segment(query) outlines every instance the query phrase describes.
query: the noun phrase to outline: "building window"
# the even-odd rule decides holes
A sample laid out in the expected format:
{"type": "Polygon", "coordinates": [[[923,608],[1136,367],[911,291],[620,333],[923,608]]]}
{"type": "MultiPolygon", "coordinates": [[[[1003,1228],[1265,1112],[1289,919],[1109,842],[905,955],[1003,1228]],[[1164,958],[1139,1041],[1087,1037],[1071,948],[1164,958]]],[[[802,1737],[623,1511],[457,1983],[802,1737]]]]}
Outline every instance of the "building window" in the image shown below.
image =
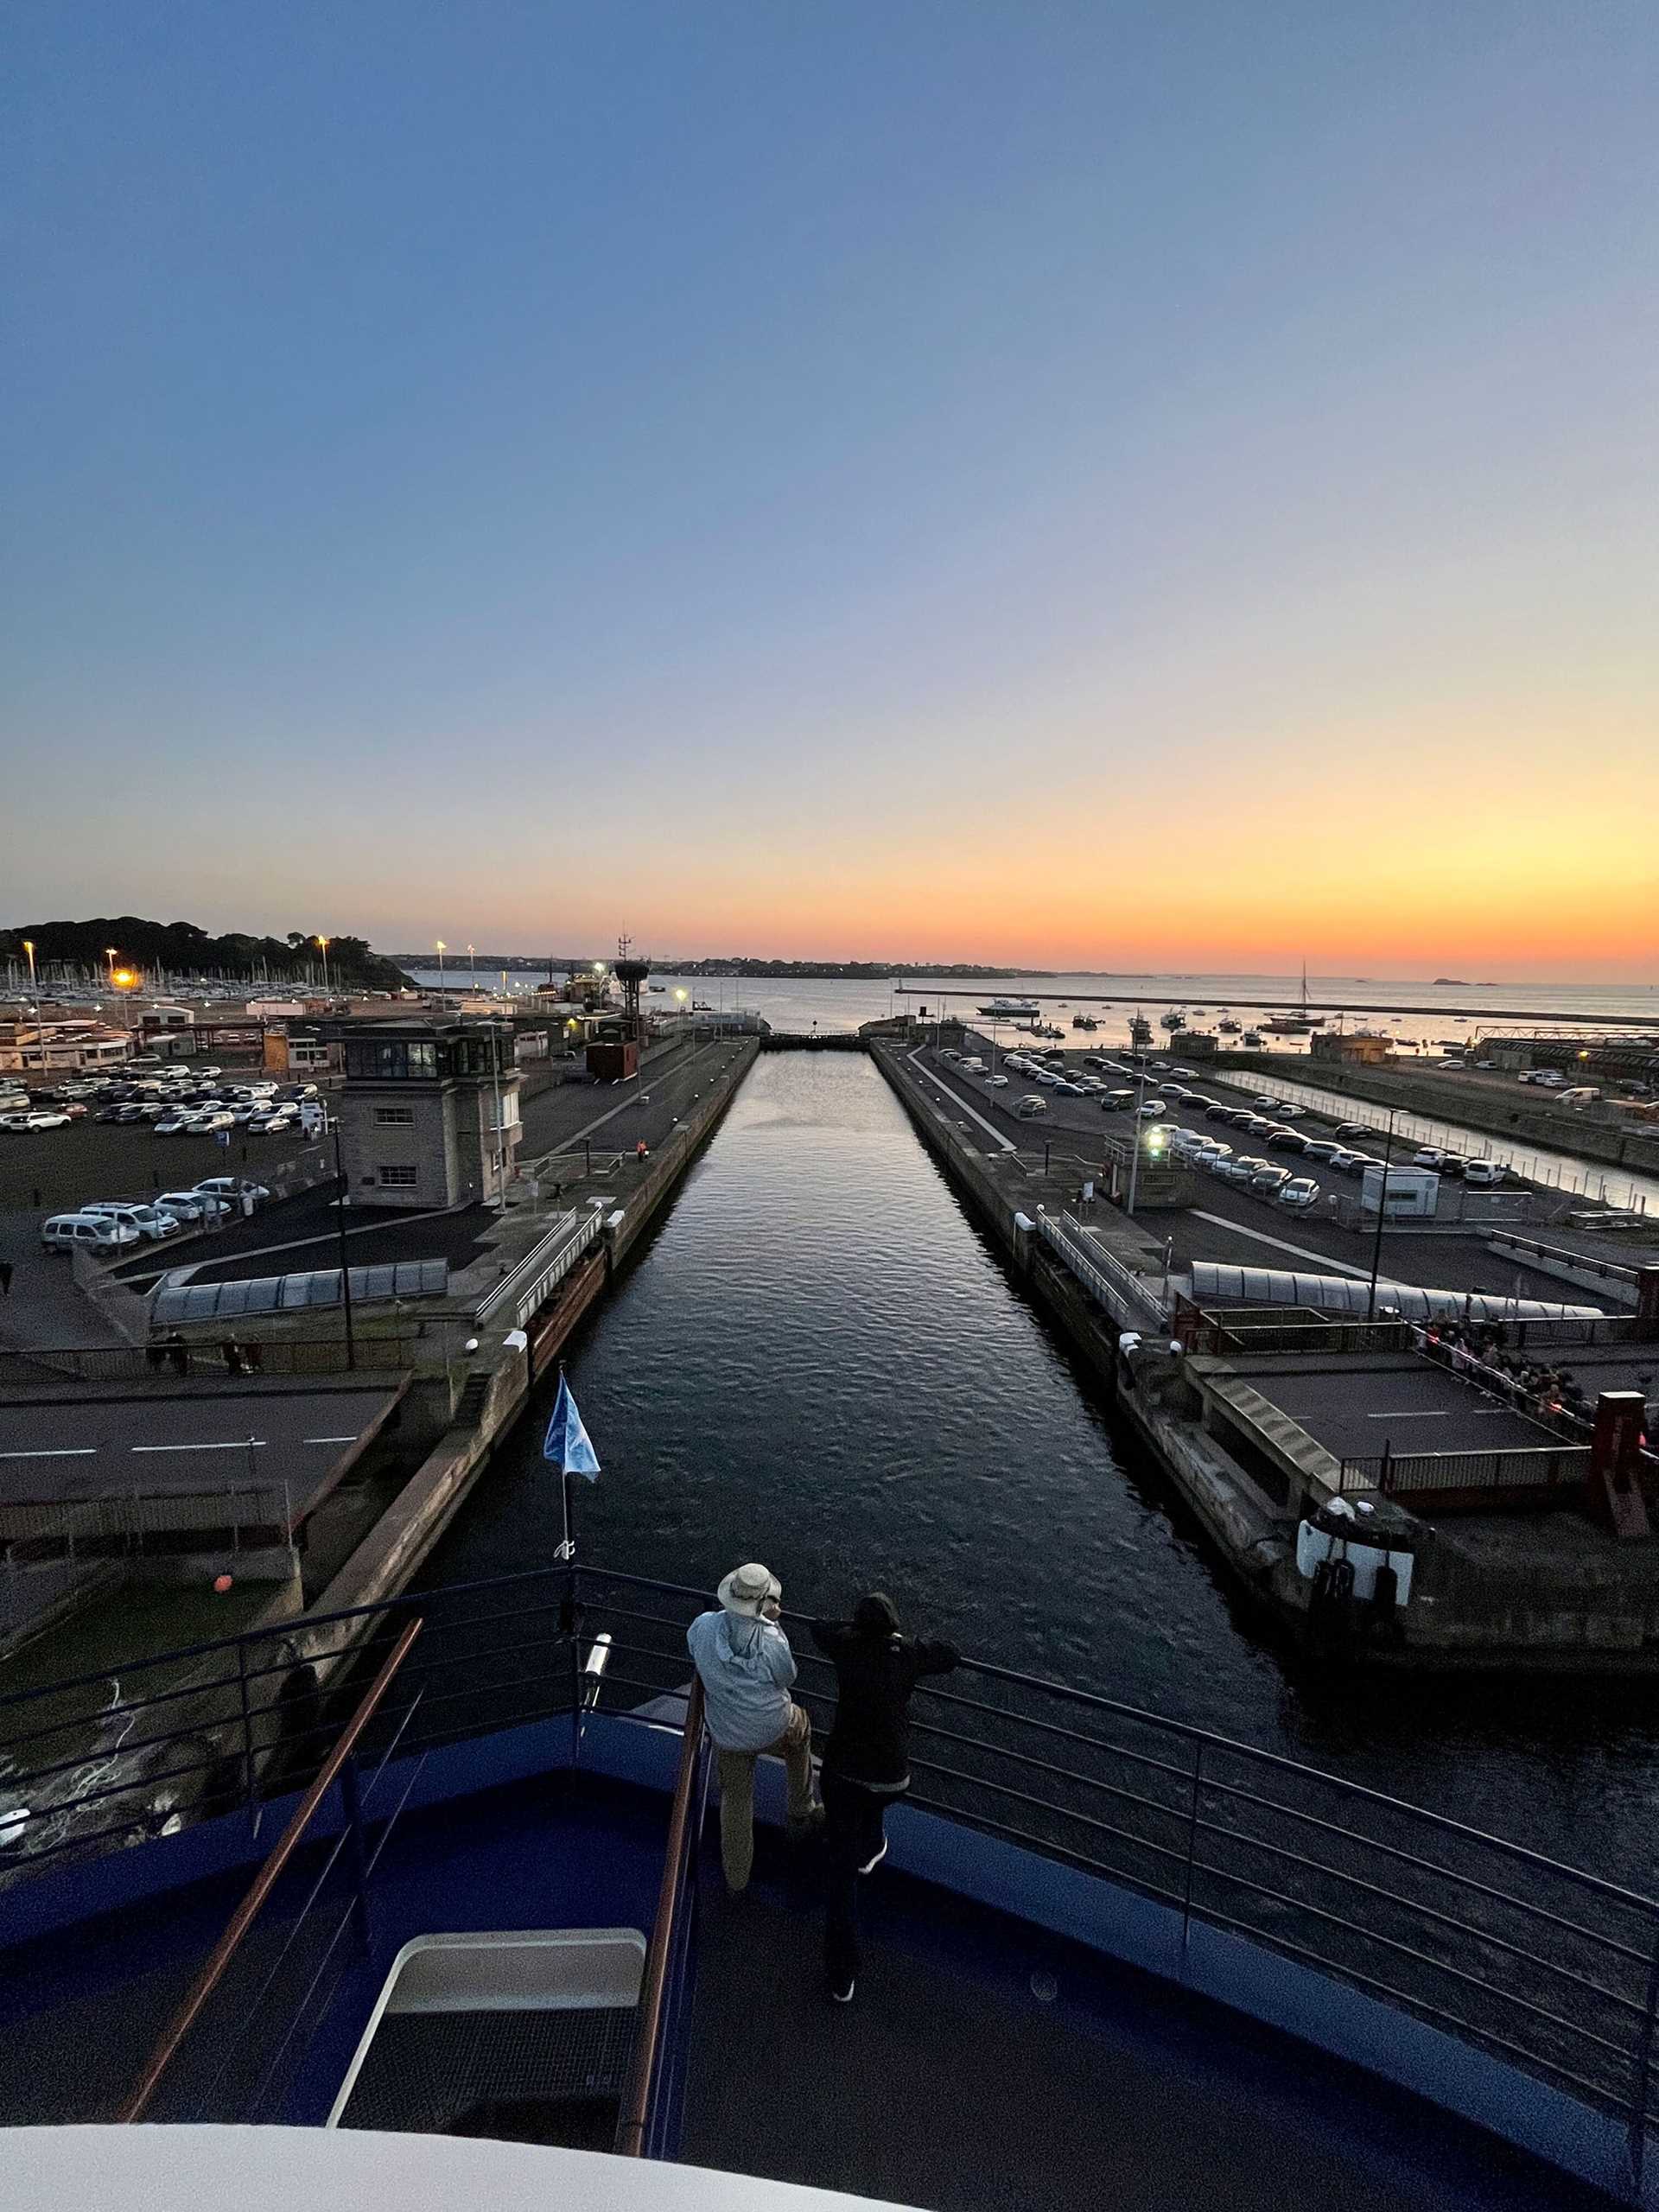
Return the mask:
{"type": "Polygon", "coordinates": [[[417,1180],[417,1168],[412,1165],[382,1165],[378,1170],[378,1182],[382,1188],[411,1188],[416,1186],[417,1180]]]}
{"type": "Polygon", "coordinates": [[[409,1106],[394,1105],[391,1106],[376,1106],[373,1109],[373,1121],[377,1126],[412,1126],[415,1121],[415,1109],[409,1106]]]}
{"type": "Polygon", "coordinates": [[[431,1041],[349,1039],[346,1046],[347,1075],[359,1080],[434,1079],[438,1068],[437,1046],[431,1041]]]}

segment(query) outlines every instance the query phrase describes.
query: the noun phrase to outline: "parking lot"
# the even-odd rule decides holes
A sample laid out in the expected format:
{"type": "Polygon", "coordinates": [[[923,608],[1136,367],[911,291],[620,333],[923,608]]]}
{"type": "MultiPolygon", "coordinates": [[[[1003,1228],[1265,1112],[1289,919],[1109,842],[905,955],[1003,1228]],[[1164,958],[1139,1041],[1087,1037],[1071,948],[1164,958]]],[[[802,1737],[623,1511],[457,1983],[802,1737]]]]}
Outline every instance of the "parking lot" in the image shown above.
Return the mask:
{"type": "Polygon", "coordinates": [[[57,1130],[0,1133],[0,1212],[29,1209],[41,1216],[67,1211],[92,1199],[146,1198],[161,1191],[188,1187],[211,1175],[244,1173],[256,1180],[270,1166],[298,1158],[308,1142],[297,1129],[270,1136],[234,1130],[228,1147],[196,1135],[157,1137],[148,1125],[102,1125],[88,1118],[57,1130]]]}
{"type": "MultiPolygon", "coordinates": [[[[1170,1240],[1172,1265],[1179,1270],[1198,1258],[1256,1266],[1312,1267],[1359,1277],[1370,1273],[1370,1238],[1333,1222],[1325,1205],[1293,1213],[1266,1196],[1199,1170],[1199,1196],[1190,1208],[1148,1211],[1141,1223],[1148,1234],[1170,1240]]],[[[981,1123],[1018,1148],[1074,1155],[1081,1164],[1105,1166],[1102,1134],[1125,1141],[1137,1124],[1134,1110],[1103,1112],[1099,1098],[1053,1090],[996,1058],[1007,1087],[991,1084],[991,1040],[974,1036],[962,1050],[987,1062],[984,1075],[968,1074],[928,1044],[915,1055],[918,1065],[959,1100],[981,1123]],[[1021,1122],[1015,1112],[1020,1099],[1036,1091],[1048,1109],[1038,1121],[1021,1122]]],[[[1560,1282],[1489,1252],[1479,1235],[1417,1234],[1391,1227],[1383,1243],[1382,1275],[1434,1287],[1513,1294],[1559,1301],[1560,1282]]],[[[1149,1074],[1144,1101],[1165,1100],[1159,1124],[1220,1138],[1238,1154],[1260,1157],[1319,1182],[1322,1200],[1332,1191],[1357,1196],[1358,1175],[1330,1172],[1292,1152],[1268,1149],[1264,1141],[1205,1116],[1207,1105],[1246,1106],[1252,1093],[1191,1069],[1177,1079],[1195,1096],[1177,1101],[1149,1074]]],[[[1134,1089],[1134,1077],[1084,1066],[1085,1052],[1128,1064],[1123,1053],[1069,1040],[1040,1047],[1065,1052],[1068,1072],[1096,1075],[1116,1090],[1134,1089]]],[[[1335,1124],[1310,1112],[1294,1121],[1297,1132],[1331,1141],[1335,1124]]],[[[1373,1132],[1353,1139],[1355,1147],[1375,1152],[1373,1132]]],[[[1179,1046],[1155,1052],[1155,1058],[1179,1059],[1179,1046]]]]}

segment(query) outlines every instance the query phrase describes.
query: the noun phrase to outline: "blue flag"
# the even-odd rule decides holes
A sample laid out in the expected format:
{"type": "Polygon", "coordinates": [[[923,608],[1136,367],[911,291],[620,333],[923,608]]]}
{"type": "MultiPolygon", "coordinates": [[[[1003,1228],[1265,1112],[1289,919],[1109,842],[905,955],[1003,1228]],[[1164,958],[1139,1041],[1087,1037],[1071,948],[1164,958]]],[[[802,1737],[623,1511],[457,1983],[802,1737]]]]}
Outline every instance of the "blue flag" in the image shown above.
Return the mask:
{"type": "Polygon", "coordinates": [[[562,1376],[558,1395],[543,1444],[543,1458],[566,1473],[579,1473],[591,1480],[597,1478],[601,1466],[574,1397],[562,1376]]]}

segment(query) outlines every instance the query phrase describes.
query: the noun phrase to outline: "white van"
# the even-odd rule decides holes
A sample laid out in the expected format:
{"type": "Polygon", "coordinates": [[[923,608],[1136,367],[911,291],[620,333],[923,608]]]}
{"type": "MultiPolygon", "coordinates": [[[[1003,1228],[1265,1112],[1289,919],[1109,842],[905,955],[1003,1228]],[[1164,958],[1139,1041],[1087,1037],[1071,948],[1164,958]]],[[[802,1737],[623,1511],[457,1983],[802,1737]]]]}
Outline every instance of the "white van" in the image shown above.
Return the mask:
{"type": "Polygon", "coordinates": [[[1463,1172],[1463,1180],[1467,1187],[1494,1187],[1504,1184],[1508,1179],[1507,1171],[1500,1163],[1488,1160],[1472,1160],[1466,1163],[1463,1172]]]}
{"type": "Polygon", "coordinates": [[[130,1224],[104,1217],[77,1213],[52,1216],[42,1224],[41,1248],[48,1251],[72,1251],[78,1247],[92,1250],[111,1252],[139,1242],[139,1231],[130,1224]]]}
{"type": "Polygon", "coordinates": [[[1021,1097],[1014,1109],[1016,1118],[1025,1121],[1047,1117],[1049,1110],[1048,1102],[1039,1095],[1031,1094],[1021,1097]]]}

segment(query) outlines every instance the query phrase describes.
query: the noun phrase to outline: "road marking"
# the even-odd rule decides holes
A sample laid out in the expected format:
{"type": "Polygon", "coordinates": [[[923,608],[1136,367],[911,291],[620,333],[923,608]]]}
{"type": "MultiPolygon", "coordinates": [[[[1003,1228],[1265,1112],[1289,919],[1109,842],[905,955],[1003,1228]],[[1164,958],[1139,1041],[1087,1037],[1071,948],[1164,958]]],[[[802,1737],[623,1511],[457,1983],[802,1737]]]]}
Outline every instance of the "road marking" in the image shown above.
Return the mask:
{"type": "MultiPolygon", "coordinates": [[[[1360,1280],[1369,1280],[1369,1269],[1338,1261],[1327,1255],[1300,1247],[1259,1230],[1247,1227],[1228,1218],[1197,1209],[1190,1209],[1192,1217],[1206,1222],[1287,1253],[1317,1263],[1321,1272],[1339,1274],[1360,1280]]],[[[1217,1262],[1215,1264],[1241,1264],[1236,1262],[1217,1262]]]]}
{"type": "Polygon", "coordinates": [[[32,1459],[75,1456],[97,1456],[97,1447],[66,1447],[64,1448],[0,1452],[0,1459],[32,1459]]]}
{"type": "MultiPolygon", "coordinates": [[[[1018,1147],[989,1121],[975,1110],[974,1107],[931,1071],[922,1067],[917,1071],[919,1076],[931,1082],[992,1137],[1005,1153],[1017,1152],[1018,1147]]],[[[921,1046],[907,1056],[908,1063],[914,1065],[926,1046],[921,1046]]]]}
{"type": "Polygon", "coordinates": [[[1369,1413],[1365,1417],[1376,1421],[1423,1418],[1449,1418],[1450,1409],[1440,1408],[1410,1409],[1369,1413]]]}
{"type": "Polygon", "coordinates": [[[310,1437],[301,1440],[303,1443],[309,1445],[333,1445],[355,1442],[357,1439],[353,1433],[344,1435],[310,1437]]]}
{"type": "Polygon", "coordinates": [[[218,1442],[182,1443],[146,1446],[143,1445],[130,1447],[134,1453],[159,1453],[171,1452],[194,1452],[215,1450],[246,1450],[251,1448],[265,1448],[267,1440],[251,1437],[245,1437],[218,1442]]]}

